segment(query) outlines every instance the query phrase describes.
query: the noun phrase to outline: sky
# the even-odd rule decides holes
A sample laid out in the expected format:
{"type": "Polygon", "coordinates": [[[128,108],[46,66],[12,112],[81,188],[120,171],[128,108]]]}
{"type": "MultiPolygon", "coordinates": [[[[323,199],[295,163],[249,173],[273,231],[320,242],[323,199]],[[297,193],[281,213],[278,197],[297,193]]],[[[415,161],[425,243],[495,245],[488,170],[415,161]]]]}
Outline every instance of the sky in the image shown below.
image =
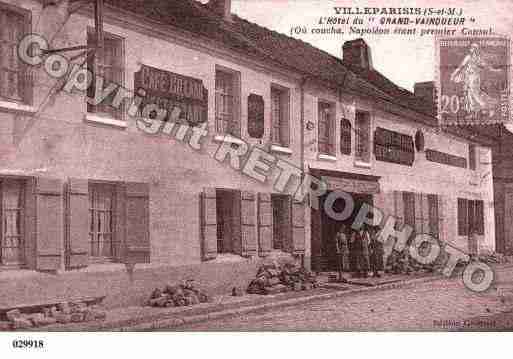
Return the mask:
{"type": "MultiPolygon", "coordinates": [[[[434,38],[430,36],[426,37],[393,35],[367,35],[363,37],[371,48],[374,67],[398,85],[412,91],[414,83],[434,80],[435,74],[435,45],[434,38]]],[[[315,27],[320,17],[334,15],[333,6],[350,7],[383,7],[383,1],[372,0],[364,1],[327,0],[232,0],[232,11],[241,17],[273,30],[289,35],[291,27],[298,25],[306,25],[310,27],[315,27]]],[[[501,34],[513,34],[513,0],[502,0],[486,1],[464,0],[446,2],[421,0],[417,1],[397,0],[387,0],[386,7],[425,7],[446,6],[449,2],[451,7],[462,8],[466,18],[474,17],[476,22],[468,26],[474,28],[486,28],[493,27],[495,32],[501,34]]],[[[338,57],[342,56],[342,45],[345,41],[360,37],[355,35],[317,35],[308,34],[294,36],[338,57]]]]}

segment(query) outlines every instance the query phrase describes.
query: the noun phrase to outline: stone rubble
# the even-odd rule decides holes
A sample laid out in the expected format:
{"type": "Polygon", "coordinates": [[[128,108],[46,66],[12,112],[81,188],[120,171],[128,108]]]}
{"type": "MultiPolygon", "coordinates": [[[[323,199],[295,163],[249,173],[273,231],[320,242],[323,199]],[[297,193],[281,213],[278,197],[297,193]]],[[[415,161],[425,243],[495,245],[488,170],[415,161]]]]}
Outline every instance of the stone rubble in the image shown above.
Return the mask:
{"type": "Polygon", "coordinates": [[[212,301],[211,297],[205,292],[195,287],[194,280],[187,280],[178,285],[166,285],[163,289],[157,288],[154,290],[147,304],[154,307],[172,307],[191,306],[212,301]]]}
{"type": "Polygon", "coordinates": [[[275,263],[271,264],[262,265],[257,272],[256,278],[251,281],[247,289],[247,293],[252,294],[259,294],[263,295],[276,294],[291,291],[310,290],[317,287],[318,285],[317,279],[314,274],[297,265],[290,263],[286,263],[281,266],[275,263]]]}
{"type": "Polygon", "coordinates": [[[43,307],[40,312],[32,313],[24,313],[19,309],[14,309],[5,313],[4,320],[0,320],[0,331],[17,330],[26,330],[28,329],[42,327],[59,323],[60,324],[76,323],[100,320],[105,320],[107,315],[105,311],[98,305],[93,305],[89,306],[83,302],[64,302],[54,306],[43,307]]]}

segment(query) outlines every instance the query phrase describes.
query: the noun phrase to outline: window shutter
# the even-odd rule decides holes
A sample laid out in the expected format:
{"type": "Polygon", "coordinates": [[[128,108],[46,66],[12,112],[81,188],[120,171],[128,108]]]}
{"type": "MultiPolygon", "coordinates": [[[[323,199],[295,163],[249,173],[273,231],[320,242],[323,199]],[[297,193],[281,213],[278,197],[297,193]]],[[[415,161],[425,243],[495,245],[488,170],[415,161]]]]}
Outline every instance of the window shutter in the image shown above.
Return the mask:
{"type": "Polygon", "coordinates": [[[440,237],[439,216],[439,204],[440,198],[435,194],[427,195],[428,209],[428,233],[432,235],[433,237],[438,238],[440,237]]]}
{"type": "Polygon", "coordinates": [[[289,147],[290,145],[290,96],[288,92],[286,94],[282,94],[282,105],[280,110],[281,114],[281,119],[280,123],[281,131],[281,142],[282,146],[289,147]]]}
{"type": "Polygon", "coordinates": [[[239,255],[243,255],[242,234],[242,227],[241,218],[242,220],[241,209],[242,195],[241,191],[231,191],[232,196],[231,219],[231,231],[230,242],[231,252],[239,255]]]}
{"type": "Polygon", "coordinates": [[[403,192],[401,191],[394,191],[394,215],[396,219],[396,223],[400,221],[403,225],[404,223],[404,207],[403,192]]]}
{"type": "Polygon", "coordinates": [[[421,200],[422,220],[422,228],[421,233],[426,234],[431,234],[431,232],[429,220],[429,210],[428,195],[424,193],[420,194],[421,200]]]}
{"type": "Polygon", "coordinates": [[[112,225],[114,233],[113,239],[114,243],[114,250],[113,257],[116,261],[120,262],[124,262],[124,247],[123,249],[125,235],[126,221],[125,215],[126,211],[126,186],[122,183],[118,183],[115,187],[115,198],[113,208],[113,221],[112,225]]]}
{"type": "Polygon", "coordinates": [[[458,198],[458,235],[462,236],[464,235],[468,235],[468,202],[466,199],[458,198]]]}
{"type": "Polygon", "coordinates": [[[88,266],[89,256],[89,212],[88,181],[84,179],[69,179],[66,188],[66,264],[67,268],[79,268],[88,266]]]}
{"type": "Polygon", "coordinates": [[[272,216],[271,195],[268,193],[258,193],[258,228],[259,250],[259,255],[262,257],[268,256],[272,250],[272,216]]]}
{"type": "Polygon", "coordinates": [[[477,234],[482,235],[484,235],[484,202],[483,200],[479,200],[475,202],[476,227],[477,233],[477,234]]]}
{"type": "Polygon", "coordinates": [[[37,241],[36,232],[36,181],[33,177],[26,181],[25,198],[25,231],[24,235],[25,239],[25,262],[28,269],[37,269],[37,256],[36,239],[37,241]]]}
{"type": "Polygon", "coordinates": [[[202,222],[201,220],[203,243],[202,242],[203,259],[206,260],[217,258],[217,207],[216,188],[204,188],[202,195],[202,222]]]}
{"type": "Polygon", "coordinates": [[[406,196],[408,202],[405,206],[405,217],[406,221],[405,222],[413,226],[415,233],[421,233],[422,229],[422,216],[421,197],[421,193],[415,193],[409,192],[406,196]]]}
{"type": "Polygon", "coordinates": [[[241,255],[247,257],[256,255],[256,241],[255,224],[256,220],[255,201],[255,193],[247,191],[243,191],[241,194],[241,235],[242,240],[241,251],[241,255]]]}
{"type": "Polygon", "coordinates": [[[265,127],[264,120],[264,101],[263,97],[255,94],[250,94],[247,101],[248,105],[248,124],[247,122],[248,129],[248,133],[251,137],[256,138],[262,138],[264,134],[265,127]]]}
{"type": "Polygon", "coordinates": [[[126,182],[125,187],[126,192],[125,199],[125,214],[126,226],[124,248],[123,255],[124,263],[128,263],[132,264],[139,263],[150,263],[150,245],[149,222],[149,184],[145,183],[126,182]]]}
{"type": "Polygon", "coordinates": [[[43,178],[37,178],[35,186],[36,208],[35,235],[36,233],[36,269],[42,271],[56,271],[62,268],[63,236],[63,200],[62,196],[63,188],[62,183],[59,179],[43,178]]]}
{"type": "Polygon", "coordinates": [[[305,206],[303,202],[292,200],[292,254],[304,254],[305,250],[305,227],[304,223],[305,219],[305,206]]]}
{"type": "Polygon", "coordinates": [[[447,230],[445,227],[445,217],[446,209],[448,205],[447,203],[448,199],[446,196],[442,195],[438,195],[437,197],[438,201],[438,236],[439,240],[444,241],[448,240],[447,239],[447,230]]]}

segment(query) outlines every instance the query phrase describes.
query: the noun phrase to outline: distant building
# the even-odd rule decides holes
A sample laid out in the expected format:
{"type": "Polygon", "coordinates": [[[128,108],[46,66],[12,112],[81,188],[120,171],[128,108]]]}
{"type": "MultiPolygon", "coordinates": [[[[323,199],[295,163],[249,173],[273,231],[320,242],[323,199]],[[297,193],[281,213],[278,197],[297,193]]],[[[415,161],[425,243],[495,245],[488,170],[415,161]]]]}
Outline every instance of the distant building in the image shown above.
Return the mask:
{"type": "MultiPolygon", "coordinates": [[[[21,33],[38,32],[53,38],[52,48],[96,45],[92,5],[81,8],[68,19],[66,2],[1,0],[0,7],[4,65],[0,71],[0,187],[1,208],[0,305],[105,294],[111,306],[139,303],[153,287],[191,277],[214,292],[224,292],[233,286],[245,286],[263,260],[297,260],[317,271],[334,269],[332,238],[340,223],[292,197],[304,176],[324,177],[330,191],[339,189],[353,194],[357,208],[367,201],[420,231],[429,232],[469,252],[495,248],[491,152],[488,141],[477,141],[463,132],[439,132],[434,114],[436,96],[432,83],[417,84],[414,94],[395,85],[372,67],[371,50],[362,39],[345,42],[340,59],[303,42],[269,30],[231,14],[229,0],[212,1],[205,6],[193,0],[106,0],[103,57],[86,61],[83,66],[106,79],[132,91],[145,90],[144,104],[154,101],[184,126],[152,133],[151,122],[141,117],[159,115],[155,112],[128,117],[129,102],[115,110],[116,91],[100,104],[87,103],[85,93],[64,91],[61,84],[39,67],[30,69],[16,58],[16,40],[21,33]],[[277,193],[275,184],[282,172],[275,165],[264,183],[233,168],[246,169],[248,155],[238,159],[230,150],[244,152],[256,147],[299,170],[285,192],[277,193]],[[206,121],[208,133],[199,151],[188,144],[194,128],[199,128],[206,121]]],[[[321,207],[329,200],[330,192],[320,197],[321,207]]],[[[94,98],[94,86],[86,93],[94,98]]]]}

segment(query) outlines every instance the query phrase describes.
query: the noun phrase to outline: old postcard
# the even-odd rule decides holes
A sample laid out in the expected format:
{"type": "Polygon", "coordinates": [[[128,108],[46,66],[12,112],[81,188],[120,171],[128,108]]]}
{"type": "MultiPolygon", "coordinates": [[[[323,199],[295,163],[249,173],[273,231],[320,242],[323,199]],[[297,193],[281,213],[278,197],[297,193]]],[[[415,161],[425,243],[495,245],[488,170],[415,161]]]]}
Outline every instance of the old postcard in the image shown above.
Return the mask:
{"type": "Polygon", "coordinates": [[[42,350],[49,344],[40,336],[50,332],[219,331],[412,331],[513,331],[513,132],[512,61],[513,3],[509,1],[368,1],[265,0],[0,0],[0,330],[12,334],[11,351],[42,350]]]}

